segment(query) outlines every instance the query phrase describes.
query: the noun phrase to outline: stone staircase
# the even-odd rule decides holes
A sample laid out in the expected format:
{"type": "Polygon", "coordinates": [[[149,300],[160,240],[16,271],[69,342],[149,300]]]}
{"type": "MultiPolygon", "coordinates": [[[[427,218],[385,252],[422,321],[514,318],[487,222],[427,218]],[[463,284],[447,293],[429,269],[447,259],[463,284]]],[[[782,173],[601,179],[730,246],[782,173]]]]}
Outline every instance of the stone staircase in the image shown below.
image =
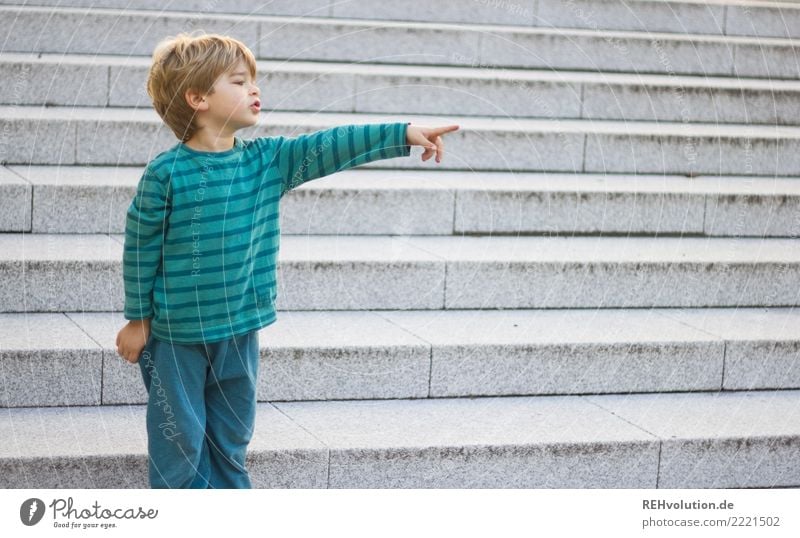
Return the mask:
{"type": "Polygon", "coordinates": [[[294,135],[340,124],[399,120],[430,126],[457,123],[442,163],[420,162],[420,147],[409,158],[379,161],[307,183],[283,197],[277,323],[262,329],[258,422],[247,460],[256,488],[720,488],[800,486],[800,315],[793,310],[800,302],[800,70],[793,41],[800,33],[800,3],[747,1],[530,0],[517,2],[276,0],[252,10],[239,1],[73,0],[0,1],[5,40],[0,49],[0,374],[0,488],[147,488],[145,392],[138,369],[116,355],[115,334],[124,323],[121,269],[124,217],[145,162],[176,142],[152,108],[143,86],[153,46],[164,36],[196,29],[231,34],[256,52],[265,111],[260,124],[241,136],[294,135]]]}

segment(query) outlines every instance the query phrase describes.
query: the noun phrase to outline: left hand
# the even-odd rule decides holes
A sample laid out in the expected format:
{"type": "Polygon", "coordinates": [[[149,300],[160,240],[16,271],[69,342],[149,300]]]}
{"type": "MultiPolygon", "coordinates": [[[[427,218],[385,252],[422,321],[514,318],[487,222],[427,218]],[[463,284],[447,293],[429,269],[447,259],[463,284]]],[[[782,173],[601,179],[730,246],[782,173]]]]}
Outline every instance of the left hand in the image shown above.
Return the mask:
{"type": "Polygon", "coordinates": [[[460,129],[458,125],[452,125],[444,127],[428,128],[408,125],[406,133],[406,144],[411,145],[418,145],[426,148],[421,160],[425,161],[435,154],[437,163],[442,161],[444,150],[444,146],[441,135],[460,129]]]}

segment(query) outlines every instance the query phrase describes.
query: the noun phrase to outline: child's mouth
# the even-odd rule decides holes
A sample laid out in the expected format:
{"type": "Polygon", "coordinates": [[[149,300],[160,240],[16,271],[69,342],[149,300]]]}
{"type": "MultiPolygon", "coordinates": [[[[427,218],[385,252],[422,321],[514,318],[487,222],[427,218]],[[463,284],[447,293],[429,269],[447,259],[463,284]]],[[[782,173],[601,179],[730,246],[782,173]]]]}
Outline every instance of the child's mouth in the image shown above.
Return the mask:
{"type": "Polygon", "coordinates": [[[251,105],[250,108],[254,110],[260,110],[260,101],[257,101],[251,105]]]}

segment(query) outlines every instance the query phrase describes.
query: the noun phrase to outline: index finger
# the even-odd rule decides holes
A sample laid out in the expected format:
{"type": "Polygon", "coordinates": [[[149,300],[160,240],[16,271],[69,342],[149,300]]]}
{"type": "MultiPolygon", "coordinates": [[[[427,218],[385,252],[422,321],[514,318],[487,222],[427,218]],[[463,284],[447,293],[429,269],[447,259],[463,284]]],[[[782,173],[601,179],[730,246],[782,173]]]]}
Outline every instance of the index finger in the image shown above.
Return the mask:
{"type": "Polygon", "coordinates": [[[438,135],[457,130],[459,129],[459,125],[450,125],[450,126],[435,128],[433,129],[434,133],[438,135]]]}

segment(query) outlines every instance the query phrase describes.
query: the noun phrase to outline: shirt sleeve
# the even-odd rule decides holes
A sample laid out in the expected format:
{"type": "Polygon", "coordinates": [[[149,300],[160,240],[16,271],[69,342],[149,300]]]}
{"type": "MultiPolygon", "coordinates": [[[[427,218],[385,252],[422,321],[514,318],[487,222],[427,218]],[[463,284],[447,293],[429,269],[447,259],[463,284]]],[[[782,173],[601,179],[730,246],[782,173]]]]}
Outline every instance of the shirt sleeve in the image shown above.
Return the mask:
{"type": "Polygon", "coordinates": [[[135,320],[153,317],[152,301],[155,278],[161,262],[163,239],[166,229],[167,219],[171,209],[171,197],[169,191],[169,182],[156,175],[148,165],[139,182],[136,193],[127,211],[123,257],[123,277],[125,293],[124,314],[125,319],[135,320]]]}
{"type": "Polygon", "coordinates": [[[274,150],[273,162],[280,170],[282,181],[281,196],[290,190],[308,181],[379,159],[410,156],[410,146],[406,142],[406,133],[409,122],[356,124],[338,126],[290,138],[279,136],[272,139],[274,150]]]}

